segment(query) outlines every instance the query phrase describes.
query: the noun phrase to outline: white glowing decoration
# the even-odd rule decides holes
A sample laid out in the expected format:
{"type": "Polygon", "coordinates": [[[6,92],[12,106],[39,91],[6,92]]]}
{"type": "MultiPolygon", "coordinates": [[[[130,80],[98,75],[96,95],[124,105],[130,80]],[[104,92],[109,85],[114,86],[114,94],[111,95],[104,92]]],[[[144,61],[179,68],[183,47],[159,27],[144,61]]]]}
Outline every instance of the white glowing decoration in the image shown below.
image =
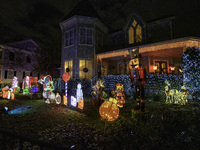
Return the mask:
{"type": "Polygon", "coordinates": [[[14,76],[12,82],[12,89],[17,88],[18,84],[18,80],[17,77],[14,76]]]}
{"type": "Polygon", "coordinates": [[[60,104],[61,102],[61,97],[58,92],[56,95],[55,102],[56,100],[56,104],[60,104]]]}
{"type": "Polygon", "coordinates": [[[75,97],[73,96],[71,96],[71,104],[74,108],[75,107],[77,106],[77,102],[75,97]]]}
{"type": "Polygon", "coordinates": [[[77,88],[76,96],[77,102],[79,102],[79,98],[83,99],[83,93],[81,87],[81,83],[78,83],[77,88]]]}

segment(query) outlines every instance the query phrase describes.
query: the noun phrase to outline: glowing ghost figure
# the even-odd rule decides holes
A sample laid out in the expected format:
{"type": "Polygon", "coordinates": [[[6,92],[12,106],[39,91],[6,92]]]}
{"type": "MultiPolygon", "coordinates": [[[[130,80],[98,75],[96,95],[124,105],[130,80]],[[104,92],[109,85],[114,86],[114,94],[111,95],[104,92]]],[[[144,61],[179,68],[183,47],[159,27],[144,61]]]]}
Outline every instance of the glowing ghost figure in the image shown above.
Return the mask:
{"type": "Polygon", "coordinates": [[[57,94],[56,92],[56,99],[55,97],[56,104],[60,104],[61,102],[61,97],[58,92],[57,94]]]}
{"type": "Polygon", "coordinates": [[[81,84],[79,83],[78,82],[76,95],[77,101],[78,102],[79,102],[79,98],[83,99],[83,93],[81,88],[81,84]]]}
{"type": "Polygon", "coordinates": [[[109,101],[105,101],[100,107],[99,109],[100,117],[101,115],[102,119],[108,120],[106,121],[113,121],[117,119],[119,115],[119,109],[116,104],[117,104],[117,100],[113,98],[109,98],[109,101]]]}

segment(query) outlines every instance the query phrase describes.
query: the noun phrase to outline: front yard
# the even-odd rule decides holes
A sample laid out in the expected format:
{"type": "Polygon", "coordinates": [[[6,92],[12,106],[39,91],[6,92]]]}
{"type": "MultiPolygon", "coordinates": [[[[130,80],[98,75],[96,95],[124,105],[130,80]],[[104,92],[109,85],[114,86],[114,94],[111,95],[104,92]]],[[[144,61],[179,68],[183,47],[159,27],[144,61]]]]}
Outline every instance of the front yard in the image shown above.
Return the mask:
{"type": "MultiPolygon", "coordinates": [[[[200,148],[200,108],[198,103],[191,102],[184,106],[168,104],[168,105],[163,102],[159,101],[146,102],[146,113],[133,114],[131,111],[136,104],[134,100],[126,100],[124,107],[120,109],[120,114],[117,120],[110,122],[105,121],[100,118],[98,106],[91,106],[89,102],[89,98],[85,98],[85,107],[83,111],[78,111],[74,109],[70,109],[63,105],[51,104],[47,104],[41,99],[19,100],[21,99],[13,100],[6,100],[0,99],[0,109],[8,106],[8,114],[0,113],[0,128],[9,131],[18,133],[23,136],[59,145],[64,145],[69,149],[135,149],[139,150],[156,149],[162,150],[177,149],[192,149],[196,150],[200,148]]],[[[7,142],[11,149],[19,149],[19,143],[15,140],[11,140],[7,142]]],[[[37,146],[32,146],[27,144],[27,149],[37,149],[37,146]]]]}

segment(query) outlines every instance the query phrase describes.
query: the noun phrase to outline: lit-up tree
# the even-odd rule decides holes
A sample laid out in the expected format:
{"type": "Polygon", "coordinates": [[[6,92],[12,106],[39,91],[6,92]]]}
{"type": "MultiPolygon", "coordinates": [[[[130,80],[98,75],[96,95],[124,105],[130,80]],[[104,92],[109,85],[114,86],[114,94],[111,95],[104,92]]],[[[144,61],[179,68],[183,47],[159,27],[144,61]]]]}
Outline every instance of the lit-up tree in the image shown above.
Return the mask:
{"type": "Polygon", "coordinates": [[[186,88],[187,89],[189,90],[190,94],[194,94],[192,95],[196,97],[196,98],[200,96],[200,48],[195,47],[189,48],[183,53],[182,57],[181,68],[183,72],[183,81],[185,82],[186,88]]]}

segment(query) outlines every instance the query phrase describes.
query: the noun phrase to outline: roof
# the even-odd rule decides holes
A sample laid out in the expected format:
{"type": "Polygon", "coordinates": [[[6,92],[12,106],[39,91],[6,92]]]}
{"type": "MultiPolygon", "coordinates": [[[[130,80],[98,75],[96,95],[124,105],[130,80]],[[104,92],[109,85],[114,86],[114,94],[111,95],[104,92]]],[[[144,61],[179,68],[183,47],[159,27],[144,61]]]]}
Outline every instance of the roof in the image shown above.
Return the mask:
{"type": "Polygon", "coordinates": [[[99,15],[94,8],[91,3],[87,0],[82,0],[74,7],[76,8],[73,8],[71,12],[65,17],[63,21],[76,15],[79,16],[93,17],[101,19],[100,18],[100,16],[99,15]]]}
{"type": "Polygon", "coordinates": [[[31,39],[27,40],[19,41],[13,43],[9,43],[5,44],[5,45],[17,48],[21,49],[30,50],[36,49],[39,48],[38,44],[31,39]]]}

